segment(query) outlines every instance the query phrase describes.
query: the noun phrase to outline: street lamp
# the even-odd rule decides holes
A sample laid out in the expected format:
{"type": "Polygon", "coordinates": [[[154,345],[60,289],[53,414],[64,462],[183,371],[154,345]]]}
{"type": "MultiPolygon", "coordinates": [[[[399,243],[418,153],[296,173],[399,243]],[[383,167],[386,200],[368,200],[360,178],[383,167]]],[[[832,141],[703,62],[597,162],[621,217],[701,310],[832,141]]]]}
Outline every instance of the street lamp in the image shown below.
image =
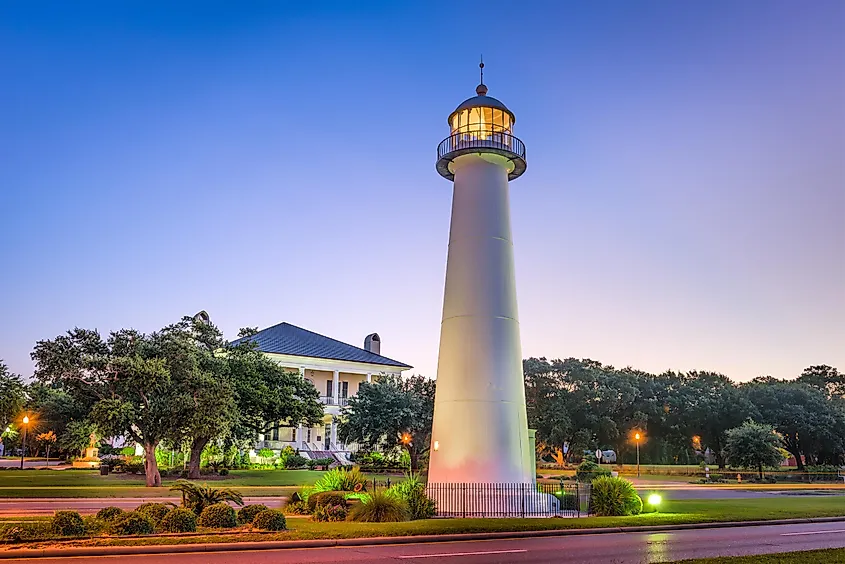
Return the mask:
{"type": "Polygon", "coordinates": [[[638,431],[634,436],[636,442],[637,456],[637,477],[640,478],[640,450],[639,446],[640,446],[641,435],[638,431]]]}
{"type": "Polygon", "coordinates": [[[22,471],[24,468],[24,461],[26,441],[27,431],[28,426],[29,422],[29,417],[25,415],[22,420],[23,426],[22,444],[21,461],[20,467],[22,471]]]}

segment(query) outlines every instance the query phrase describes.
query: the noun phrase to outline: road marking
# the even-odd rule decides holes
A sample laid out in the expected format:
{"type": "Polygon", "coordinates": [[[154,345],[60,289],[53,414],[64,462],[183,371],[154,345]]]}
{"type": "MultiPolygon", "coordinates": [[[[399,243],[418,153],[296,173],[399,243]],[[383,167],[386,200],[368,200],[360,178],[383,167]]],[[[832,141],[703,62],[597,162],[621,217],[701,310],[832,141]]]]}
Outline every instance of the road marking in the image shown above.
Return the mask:
{"type": "Polygon", "coordinates": [[[841,533],[845,533],[845,529],[841,529],[837,530],[832,530],[816,531],[802,532],[782,533],[781,536],[791,536],[814,535],[818,534],[841,533]]]}
{"type": "Polygon", "coordinates": [[[525,549],[516,549],[512,550],[483,551],[469,552],[447,553],[416,555],[401,555],[397,558],[404,559],[416,559],[423,558],[446,557],[464,556],[483,555],[505,554],[514,553],[525,553],[529,551],[525,549]]]}

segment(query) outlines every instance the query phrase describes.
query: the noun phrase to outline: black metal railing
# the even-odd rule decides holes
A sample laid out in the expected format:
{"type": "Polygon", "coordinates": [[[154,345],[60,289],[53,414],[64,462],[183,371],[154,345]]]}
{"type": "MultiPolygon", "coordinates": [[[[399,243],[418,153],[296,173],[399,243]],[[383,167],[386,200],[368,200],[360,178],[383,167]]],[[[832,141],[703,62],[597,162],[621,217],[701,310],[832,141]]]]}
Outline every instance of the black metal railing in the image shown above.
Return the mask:
{"type": "Polygon", "coordinates": [[[426,494],[435,502],[438,516],[467,518],[474,517],[540,517],[563,516],[575,517],[590,514],[590,485],[577,483],[570,484],[492,483],[429,483],[426,487],[426,494]]]}
{"type": "Polygon", "coordinates": [[[444,139],[438,146],[438,160],[456,151],[484,148],[510,153],[524,160],[526,152],[523,142],[518,138],[508,133],[501,131],[490,130],[467,132],[457,132],[444,139]]]}

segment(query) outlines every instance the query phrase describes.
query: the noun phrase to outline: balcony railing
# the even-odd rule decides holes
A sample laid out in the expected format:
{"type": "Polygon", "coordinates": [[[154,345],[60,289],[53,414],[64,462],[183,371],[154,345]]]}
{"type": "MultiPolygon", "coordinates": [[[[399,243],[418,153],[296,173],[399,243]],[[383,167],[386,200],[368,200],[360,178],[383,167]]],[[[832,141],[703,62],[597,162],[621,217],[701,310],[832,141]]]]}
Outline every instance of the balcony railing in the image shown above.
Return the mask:
{"type": "Polygon", "coordinates": [[[331,396],[321,396],[319,401],[325,405],[334,405],[342,407],[346,406],[348,403],[348,398],[341,397],[336,400],[331,396]]]}
{"type": "Polygon", "coordinates": [[[514,166],[509,175],[509,179],[514,179],[520,176],[526,169],[526,153],[525,146],[520,139],[504,131],[490,129],[468,132],[457,132],[444,139],[438,146],[437,152],[438,158],[437,168],[441,175],[451,180],[454,176],[449,169],[449,163],[458,156],[475,152],[487,152],[501,155],[513,161],[514,166]]]}

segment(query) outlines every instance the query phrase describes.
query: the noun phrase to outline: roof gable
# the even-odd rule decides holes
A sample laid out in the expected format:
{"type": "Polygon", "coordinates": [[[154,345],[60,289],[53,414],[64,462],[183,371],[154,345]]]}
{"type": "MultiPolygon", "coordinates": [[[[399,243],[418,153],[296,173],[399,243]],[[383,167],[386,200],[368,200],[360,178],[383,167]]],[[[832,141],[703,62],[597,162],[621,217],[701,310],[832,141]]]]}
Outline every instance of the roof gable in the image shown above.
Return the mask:
{"type": "Polygon", "coordinates": [[[234,340],[231,344],[235,345],[247,341],[255,342],[259,350],[266,353],[270,353],[375,364],[410,369],[411,366],[363,349],[287,323],[281,323],[260,331],[254,335],[234,340]]]}

